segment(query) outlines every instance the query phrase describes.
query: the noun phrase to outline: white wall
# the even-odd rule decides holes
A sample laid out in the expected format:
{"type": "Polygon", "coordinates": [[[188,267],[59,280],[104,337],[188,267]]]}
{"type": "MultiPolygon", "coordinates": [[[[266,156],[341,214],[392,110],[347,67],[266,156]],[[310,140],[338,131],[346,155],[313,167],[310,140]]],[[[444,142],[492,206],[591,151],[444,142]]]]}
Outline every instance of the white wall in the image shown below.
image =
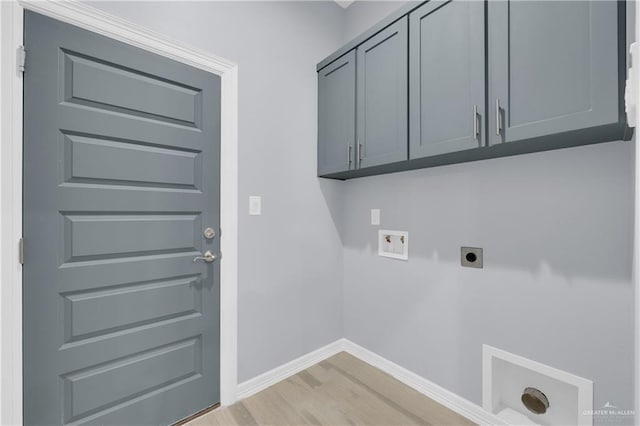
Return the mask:
{"type": "MultiPolygon", "coordinates": [[[[635,169],[635,212],[634,265],[635,299],[635,323],[636,327],[635,334],[635,391],[635,403],[636,423],[640,423],[640,280],[640,254],[639,250],[640,246],[640,215],[638,214],[640,206],[640,150],[638,147],[638,139],[636,136],[635,169]]],[[[635,7],[634,19],[635,33],[635,40],[640,40],[640,29],[637,23],[640,22],[640,7],[635,7]]],[[[636,81],[640,81],[640,67],[637,67],[635,74],[636,81]]],[[[637,108],[636,122],[640,124],[640,108],[637,108]]],[[[640,105],[640,91],[637,95],[637,104],[640,105]]],[[[626,4],[631,4],[636,5],[634,0],[628,0],[626,4]]]]}
{"type": "Polygon", "coordinates": [[[608,401],[624,409],[633,406],[634,293],[632,279],[634,150],[631,143],[620,142],[338,182],[316,179],[316,62],[399,6],[403,2],[359,2],[344,11],[331,2],[100,2],[92,5],[238,63],[240,95],[239,163],[240,175],[239,380],[243,381],[344,336],[480,404],[481,343],[488,343],[595,380],[595,406],[608,401]],[[410,231],[411,259],[407,264],[375,256],[375,228],[368,225],[369,208],[382,208],[382,226],[410,231]],[[457,251],[462,244],[485,247],[485,270],[460,269],[457,251]],[[247,195],[263,195],[264,215],[256,218],[247,216],[247,195]]]}
{"type": "Polygon", "coordinates": [[[474,402],[481,405],[481,344],[489,344],[595,381],[595,406],[599,408],[606,402],[632,410],[634,386],[634,291],[632,278],[634,149],[631,141],[603,144],[352,180],[345,183],[345,290],[345,337],[474,402]],[[377,256],[377,227],[369,225],[370,208],[381,208],[381,228],[409,231],[409,262],[395,261],[377,256]],[[484,270],[460,267],[460,246],[484,248],[484,270]]]}
{"type": "MultiPolygon", "coordinates": [[[[632,277],[635,151],[633,142],[616,142],[604,144],[351,180],[345,183],[344,225],[345,267],[345,337],[397,363],[474,402],[481,405],[481,344],[485,343],[573,373],[594,381],[594,409],[608,401],[622,409],[634,409],[634,283],[632,277]],[[406,263],[377,257],[377,227],[369,226],[370,208],[381,208],[382,228],[409,231],[410,260],[406,263]],[[485,265],[483,270],[460,268],[459,246],[484,247],[485,265]]],[[[405,2],[358,2],[347,9],[345,41],[357,35],[405,2]]]]}
{"type": "Polygon", "coordinates": [[[236,62],[239,67],[239,364],[239,380],[244,381],[342,337],[342,247],[337,226],[341,196],[340,183],[316,179],[316,63],[339,46],[342,40],[343,10],[333,2],[91,2],[92,5],[181,41],[236,62]],[[263,216],[248,216],[248,195],[263,195],[263,216]]]}
{"type": "Polygon", "coordinates": [[[365,31],[380,20],[410,1],[414,3],[419,3],[423,0],[405,0],[383,1],[358,0],[346,9],[345,18],[344,34],[345,42],[351,40],[365,31]]]}

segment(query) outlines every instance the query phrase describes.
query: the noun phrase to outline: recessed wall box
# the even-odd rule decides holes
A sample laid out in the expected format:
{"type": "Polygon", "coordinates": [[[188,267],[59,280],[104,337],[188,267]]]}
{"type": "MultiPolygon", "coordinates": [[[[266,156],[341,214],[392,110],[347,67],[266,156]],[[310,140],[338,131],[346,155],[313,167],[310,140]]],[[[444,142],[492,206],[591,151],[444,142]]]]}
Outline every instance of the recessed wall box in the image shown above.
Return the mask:
{"type": "Polygon", "coordinates": [[[402,260],[408,260],[408,232],[404,231],[379,230],[378,235],[378,252],[379,256],[387,257],[402,260]]]}
{"type": "Polygon", "coordinates": [[[479,268],[483,268],[483,249],[474,247],[461,247],[461,266],[466,267],[479,268]]]}
{"type": "Polygon", "coordinates": [[[483,383],[482,395],[483,407],[486,411],[495,415],[507,425],[529,425],[562,426],[566,425],[593,426],[594,413],[606,413],[600,419],[603,424],[614,417],[622,422],[618,409],[608,402],[602,406],[594,407],[593,390],[594,385],[592,381],[543,364],[537,361],[507,352],[488,345],[483,345],[482,350],[483,367],[482,371],[483,383]]]}

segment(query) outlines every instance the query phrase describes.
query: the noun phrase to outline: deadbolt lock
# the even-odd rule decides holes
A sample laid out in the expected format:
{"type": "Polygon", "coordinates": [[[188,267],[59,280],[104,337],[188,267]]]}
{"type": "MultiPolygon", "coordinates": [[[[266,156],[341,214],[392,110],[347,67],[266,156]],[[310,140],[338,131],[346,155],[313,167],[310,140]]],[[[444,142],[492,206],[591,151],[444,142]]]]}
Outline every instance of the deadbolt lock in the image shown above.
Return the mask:
{"type": "Polygon", "coordinates": [[[211,228],[206,228],[203,233],[204,237],[207,239],[213,239],[215,236],[215,230],[211,228]]]}

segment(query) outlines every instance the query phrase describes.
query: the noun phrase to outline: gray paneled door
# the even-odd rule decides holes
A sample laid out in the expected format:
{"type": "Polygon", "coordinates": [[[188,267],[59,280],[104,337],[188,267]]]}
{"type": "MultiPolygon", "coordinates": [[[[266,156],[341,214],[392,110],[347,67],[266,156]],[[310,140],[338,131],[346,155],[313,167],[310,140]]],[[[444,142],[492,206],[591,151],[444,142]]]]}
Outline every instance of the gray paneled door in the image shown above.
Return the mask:
{"type": "Polygon", "coordinates": [[[26,425],[75,423],[145,425],[170,424],[219,401],[219,263],[193,262],[203,251],[219,252],[219,235],[207,240],[202,233],[207,226],[219,231],[220,80],[217,76],[28,11],[25,16],[25,43],[28,54],[24,91],[24,232],[25,244],[24,291],[24,418],[26,425]]]}
{"type": "Polygon", "coordinates": [[[356,76],[356,52],[352,50],[318,72],[318,174],[323,175],[355,169],[355,162],[356,76]]]}
{"type": "Polygon", "coordinates": [[[405,160],[408,159],[407,120],[408,74],[407,76],[408,58],[407,18],[404,17],[380,32],[357,48],[357,147],[358,167],[362,168],[405,160]]]}
{"type": "Polygon", "coordinates": [[[618,26],[619,1],[488,1],[489,17],[488,25],[489,39],[489,132],[491,144],[516,141],[541,136],[614,123],[619,121],[618,63],[618,33],[624,26],[618,26]]]}
{"type": "Polygon", "coordinates": [[[412,159],[476,148],[484,145],[483,126],[485,110],[485,4],[480,1],[448,1],[432,0],[411,13],[409,26],[410,48],[409,78],[410,82],[410,158],[412,159]]]}

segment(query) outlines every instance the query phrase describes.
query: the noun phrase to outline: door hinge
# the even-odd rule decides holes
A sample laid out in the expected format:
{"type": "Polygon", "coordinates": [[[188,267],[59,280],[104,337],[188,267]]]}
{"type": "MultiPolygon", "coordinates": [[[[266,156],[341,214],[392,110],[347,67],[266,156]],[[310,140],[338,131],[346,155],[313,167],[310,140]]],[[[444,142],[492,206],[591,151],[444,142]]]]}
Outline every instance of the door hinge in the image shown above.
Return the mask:
{"type": "Polygon", "coordinates": [[[25,46],[20,45],[17,49],[17,71],[20,73],[24,73],[25,71],[26,55],[26,51],[24,47],[25,46]]]}
{"type": "Polygon", "coordinates": [[[22,238],[20,238],[18,245],[18,255],[19,259],[18,260],[21,265],[24,265],[24,239],[22,238]]]}

